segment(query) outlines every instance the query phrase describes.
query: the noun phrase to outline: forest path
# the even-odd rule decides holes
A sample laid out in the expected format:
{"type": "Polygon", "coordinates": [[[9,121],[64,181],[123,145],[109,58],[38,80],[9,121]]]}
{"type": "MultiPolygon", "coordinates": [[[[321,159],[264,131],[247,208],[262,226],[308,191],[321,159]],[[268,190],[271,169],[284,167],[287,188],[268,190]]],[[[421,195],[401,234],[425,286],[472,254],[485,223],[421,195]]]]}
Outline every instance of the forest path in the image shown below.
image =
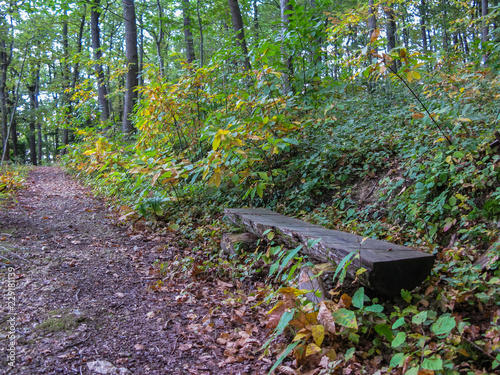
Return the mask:
{"type": "Polygon", "coordinates": [[[182,253],[172,232],[160,236],[151,231],[133,232],[113,224],[111,213],[100,200],[57,167],[39,167],[30,172],[25,188],[19,192],[17,202],[0,211],[0,302],[0,373],[17,374],[263,374],[270,365],[256,359],[253,353],[262,343],[257,313],[238,304],[223,303],[231,286],[214,278],[197,279],[196,274],[191,282],[167,281],[156,291],[150,287],[161,278],[151,270],[154,260],[167,261],[182,253]],[[15,353],[8,352],[11,318],[16,321],[15,353]],[[7,307],[11,293],[15,295],[16,306],[12,312],[7,307]],[[15,366],[10,366],[7,354],[15,354],[15,366]]]}

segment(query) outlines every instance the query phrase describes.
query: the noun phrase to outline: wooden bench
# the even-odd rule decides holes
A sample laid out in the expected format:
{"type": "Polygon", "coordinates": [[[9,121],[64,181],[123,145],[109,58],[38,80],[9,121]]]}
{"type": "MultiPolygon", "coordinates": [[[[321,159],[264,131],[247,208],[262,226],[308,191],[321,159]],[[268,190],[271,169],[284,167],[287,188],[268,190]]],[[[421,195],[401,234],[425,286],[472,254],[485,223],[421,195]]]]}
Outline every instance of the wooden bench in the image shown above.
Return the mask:
{"type": "Polygon", "coordinates": [[[291,248],[303,245],[301,252],[308,255],[311,259],[323,262],[331,262],[338,264],[349,254],[353,252],[359,252],[361,258],[353,260],[347,268],[347,272],[354,277],[357,270],[362,267],[368,270],[359,277],[362,284],[383,295],[398,295],[402,289],[411,290],[423,282],[430,273],[434,263],[434,256],[419,251],[415,249],[369,238],[363,242],[363,237],[348,233],[329,229],[285,216],[263,208],[254,209],[226,209],[225,214],[234,224],[260,237],[268,230],[272,230],[275,234],[275,240],[282,243],[291,248]],[[308,249],[307,244],[310,239],[322,239],[317,244],[308,249]]]}

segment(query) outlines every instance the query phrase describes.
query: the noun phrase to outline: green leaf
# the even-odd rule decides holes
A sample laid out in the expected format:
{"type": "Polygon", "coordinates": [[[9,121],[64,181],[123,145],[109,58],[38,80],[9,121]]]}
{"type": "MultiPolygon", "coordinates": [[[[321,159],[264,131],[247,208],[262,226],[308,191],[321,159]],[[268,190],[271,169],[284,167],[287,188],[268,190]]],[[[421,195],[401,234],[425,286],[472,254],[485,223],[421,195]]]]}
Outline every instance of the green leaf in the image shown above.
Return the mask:
{"type": "Polygon", "coordinates": [[[356,318],[354,311],[348,310],[344,308],[342,308],[337,310],[332,313],[333,320],[338,324],[348,328],[353,328],[357,330],[358,326],[356,318]]]}
{"type": "Polygon", "coordinates": [[[344,356],[346,362],[350,360],[354,355],[355,351],[355,348],[350,348],[350,350],[349,348],[345,354],[345,358],[344,356]]]}
{"type": "Polygon", "coordinates": [[[457,201],[456,197],[454,196],[453,196],[449,198],[449,203],[451,207],[452,205],[452,207],[456,205],[457,201]]]}
{"type": "Polygon", "coordinates": [[[437,321],[431,325],[431,331],[436,334],[439,338],[444,338],[454,329],[456,325],[456,321],[454,317],[453,317],[448,314],[446,314],[440,317],[439,317],[437,321]]]}
{"type": "Polygon", "coordinates": [[[289,252],[286,257],[285,257],[281,263],[281,267],[284,268],[293,257],[302,249],[302,245],[299,245],[299,246],[289,252]]]}
{"type": "Polygon", "coordinates": [[[403,325],[405,322],[405,321],[404,317],[400,317],[400,318],[396,320],[392,326],[392,329],[396,329],[403,325]]]}
{"type": "Polygon", "coordinates": [[[269,371],[268,374],[272,374],[274,371],[288,355],[295,347],[301,343],[303,342],[301,341],[297,341],[287,346],[287,348],[283,351],[269,371]]]}
{"type": "Polygon", "coordinates": [[[262,179],[267,182],[269,179],[267,173],[263,172],[258,172],[259,175],[261,179],[262,179]]]}
{"type": "Polygon", "coordinates": [[[418,315],[413,316],[412,321],[413,324],[415,324],[419,325],[423,323],[427,318],[427,311],[423,311],[417,314],[418,315]]]}
{"type": "Polygon", "coordinates": [[[355,293],[352,299],[352,302],[353,306],[359,309],[363,308],[365,295],[364,292],[364,287],[360,287],[355,293]]]}
{"type": "Polygon", "coordinates": [[[404,362],[407,357],[408,356],[403,353],[396,353],[391,359],[390,363],[390,367],[399,367],[403,366],[404,362]]]}
{"type": "Polygon", "coordinates": [[[263,184],[259,184],[258,186],[257,184],[256,191],[257,193],[260,198],[264,197],[263,196],[263,184]]]}
{"type": "Polygon", "coordinates": [[[392,341],[394,338],[394,336],[390,326],[384,323],[385,324],[378,324],[375,326],[375,330],[380,336],[385,337],[388,341],[392,342],[392,341]]]}
{"type": "Polygon", "coordinates": [[[297,145],[298,147],[299,143],[296,139],[290,138],[283,138],[283,142],[284,141],[290,144],[297,145]]]}
{"type": "Polygon", "coordinates": [[[495,359],[492,364],[492,369],[494,369],[498,367],[499,365],[500,367],[500,354],[497,354],[496,358],[495,359]]]}
{"type": "Polygon", "coordinates": [[[443,370],[443,362],[441,358],[434,357],[432,358],[425,358],[421,366],[422,366],[423,369],[432,370],[443,370]]]}
{"type": "Polygon", "coordinates": [[[382,305],[378,304],[373,304],[375,305],[368,306],[364,309],[366,312],[370,312],[379,313],[383,311],[384,307],[382,305]]]}
{"type": "Polygon", "coordinates": [[[295,310],[287,310],[281,317],[278,325],[275,330],[275,335],[280,335],[288,325],[290,321],[294,318],[295,314],[295,310]]]}
{"type": "Polygon", "coordinates": [[[406,371],[404,375],[418,375],[419,370],[419,366],[411,368],[407,371],[406,371]]]}
{"type": "Polygon", "coordinates": [[[317,238],[319,239],[309,239],[307,242],[307,248],[311,248],[321,241],[321,238],[317,238]]]}
{"type": "Polygon", "coordinates": [[[411,293],[409,291],[402,289],[401,291],[401,295],[404,300],[408,303],[410,303],[412,298],[411,293]]]}
{"type": "Polygon", "coordinates": [[[352,253],[348,253],[337,266],[333,278],[334,281],[341,270],[342,271],[344,267],[349,260],[356,255],[356,252],[350,252],[352,253]]]}
{"type": "Polygon", "coordinates": [[[406,333],[402,332],[399,332],[394,339],[391,344],[391,347],[395,348],[398,347],[403,344],[406,340],[406,333]]]}

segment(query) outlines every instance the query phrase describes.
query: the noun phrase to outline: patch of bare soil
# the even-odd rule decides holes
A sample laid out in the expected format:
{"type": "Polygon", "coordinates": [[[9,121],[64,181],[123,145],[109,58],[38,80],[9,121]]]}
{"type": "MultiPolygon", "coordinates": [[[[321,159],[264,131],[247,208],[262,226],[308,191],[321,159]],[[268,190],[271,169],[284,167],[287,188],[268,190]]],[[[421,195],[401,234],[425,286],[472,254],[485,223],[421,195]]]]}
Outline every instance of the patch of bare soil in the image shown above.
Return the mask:
{"type": "Polygon", "coordinates": [[[100,200],[58,168],[40,166],[30,173],[26,188],[20,192],[17,201],[0,212],[0,301],[0,373],[19,374],[264,374],[271,365],[258,360],[256,352],[263,342],[258,310],[251,310],[240,304],[220,304],[231,293],[232,285],[214,278],[201,280],[193,278],[190,283],[171,281],[152,289],[159,277],[150,271],[155,260],[164,261],[182,255],[172,234],[159,234],[151,232],[133,233],[114,224],[111,213],[100,200]],[[15,320],[15,341],[11,334],[15,320]]]}

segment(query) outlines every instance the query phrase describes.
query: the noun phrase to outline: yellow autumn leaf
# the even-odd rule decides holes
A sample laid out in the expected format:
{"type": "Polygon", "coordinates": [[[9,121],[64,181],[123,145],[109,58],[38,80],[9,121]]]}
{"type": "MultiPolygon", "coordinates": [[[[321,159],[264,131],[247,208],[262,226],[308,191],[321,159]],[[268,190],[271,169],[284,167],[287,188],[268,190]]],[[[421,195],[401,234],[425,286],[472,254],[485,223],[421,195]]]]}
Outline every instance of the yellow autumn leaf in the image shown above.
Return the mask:
{"type": "Polygon", "coordinates": [[[301,329],[296,335],[293,340],[293,342],[300,341],[298,340],[306,339],[306,340],[311,336],[311,332],[308,330],[304,328],[305,329],[301,329]]]}
{"type": "Polygon", "coordinates": [[[323,342],[324,338],[325,329],[323,325],[314,325],[311,330],[312,332],[313,339],[315,343],[317,346],[321,346],[322,342],[323,342]]]}
{"type": "Polygon", "coordinates": [[[225,134],[226,136],[229,132],[229,130],[219,129],[215,136],[214,135],[214,140],[212,146],[214,151],[216,151],[220,145],[221,141],[223,141],[225,138],[225,134]]]}
{"type": "Polygon", "coordinates": [[[411,72],[413,77],[413,78],[417,80],[421,78],[421,74],[417,71],[413,71],[411,72]]]}
{"type": "Polygon", "coordinates": [[[219,168],[217,168],[209,181],[210,184],[214,184],[217,187],[219,187],[221,183],[222,174],[219,168]]]}
{"type": "Polygon", "coordinates": [[[380,30],[378,29],[374,29],[372,33],[370,39],[370,43],[371,43],[375,42],[378,38],[380,34],[380,30]]]}
{"type": "Polygon", "coordinates": [[[319,353],[321,350],[321,348],[315,344],[313,343],[311,343],[307,346],[306,351],[306,357],[319,353]]]}
{"type": "Polygon", "coordinates": [[[214,140],[212,146],[214,151],[216,151],[218,148],[221,142],[221,136],[220,134],[216,134],[214,138],[214,140]]]}

